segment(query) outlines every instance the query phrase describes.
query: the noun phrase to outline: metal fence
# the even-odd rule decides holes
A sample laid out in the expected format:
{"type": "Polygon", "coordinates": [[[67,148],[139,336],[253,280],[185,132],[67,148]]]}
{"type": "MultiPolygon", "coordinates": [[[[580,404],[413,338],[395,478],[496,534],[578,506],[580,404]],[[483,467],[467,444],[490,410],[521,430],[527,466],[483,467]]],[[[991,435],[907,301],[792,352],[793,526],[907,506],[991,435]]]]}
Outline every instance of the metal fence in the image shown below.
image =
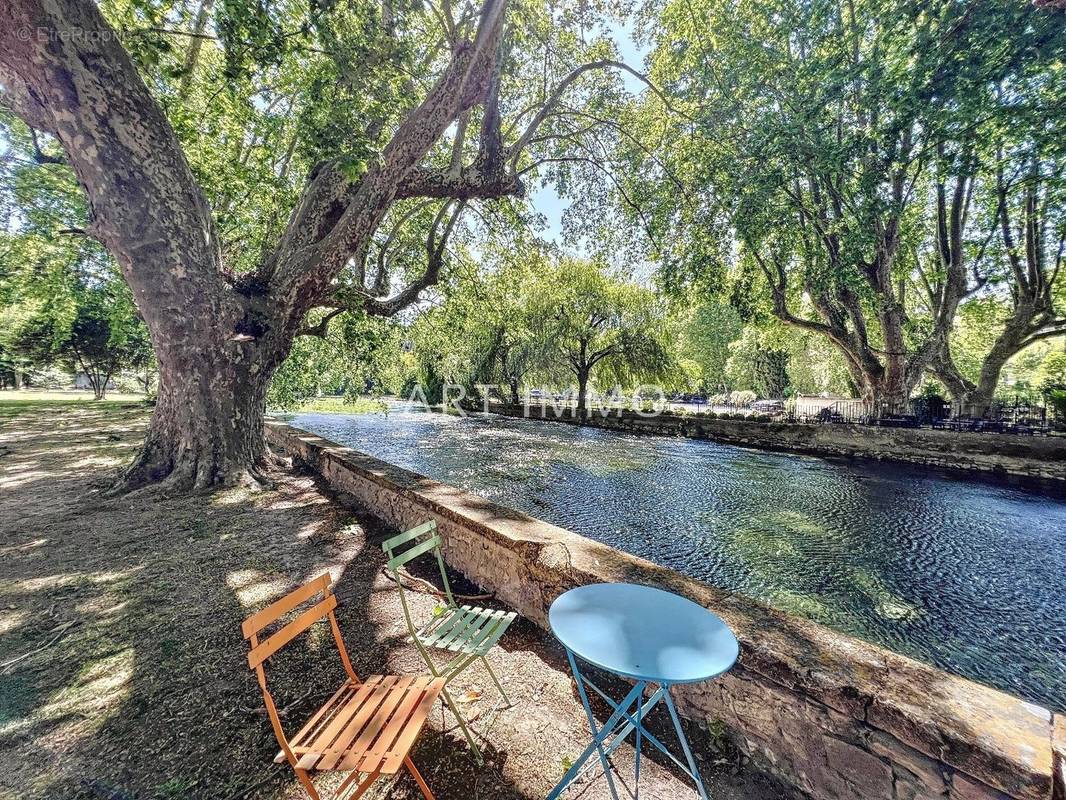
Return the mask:
{"type": "Polygon", "coordinates": [[[712,404],[684,403],[686,409],[723,416],[766,418],[806,424],[843,424],[909,428],[927,427],[946,430],[998,433],[1045,434],[1053,430],[1066,430],[1066,420],[1046,406],[1032,403],[1022,398],[995,401],[989,408],[947,402],[937,397],[911,399],[905,404],[873,403],[857,399],[801,398],[790,400],[763,400],[747,406],[721,402],[712,404]]]}

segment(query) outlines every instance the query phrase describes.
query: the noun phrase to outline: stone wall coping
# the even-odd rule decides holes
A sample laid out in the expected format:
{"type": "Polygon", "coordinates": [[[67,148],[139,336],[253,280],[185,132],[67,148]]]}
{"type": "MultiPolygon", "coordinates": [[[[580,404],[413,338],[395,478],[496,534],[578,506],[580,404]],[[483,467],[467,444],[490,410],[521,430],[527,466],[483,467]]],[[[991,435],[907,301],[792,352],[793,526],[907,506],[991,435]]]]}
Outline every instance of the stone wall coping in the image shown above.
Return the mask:
{"type": "MultiPolygon", "coordinates": [[[[725,591],[523,513],[272,419],[266,424],[268,439],[290,451],[297,448],[311,467],[321,470],[324,460],[428,507],[432,513],[472,528],[546,570],[562,572],[559,586],[605,581],[625,581],[659,586],[689,597],[725,619],[741,641],[740,667],[890,735],[896,740],[1015,798],[1047,800],[1052,794],[1052,712],[1040,706],[768,606],[747,597],[725,591]]],[[[545,628],[550,596],[539,609],[519,609],[545,628]]]]}

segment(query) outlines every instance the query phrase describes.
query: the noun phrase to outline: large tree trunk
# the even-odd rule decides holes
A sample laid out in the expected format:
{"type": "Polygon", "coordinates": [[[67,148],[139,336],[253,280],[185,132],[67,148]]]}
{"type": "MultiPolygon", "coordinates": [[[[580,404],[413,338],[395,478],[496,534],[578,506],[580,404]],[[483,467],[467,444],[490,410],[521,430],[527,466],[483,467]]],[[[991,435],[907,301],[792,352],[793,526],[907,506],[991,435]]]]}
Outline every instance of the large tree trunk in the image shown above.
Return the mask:
{"type": "Polygon", "coordinates": [[[951,358],[950,351],[946,346],[934,365],[934,375],[944,383],[955,402],[957,413],[977,417],[984,416],[991,407],[1003,368],[1012,357],[1026,347],[1034,331],[1040,331],[1039,323],[1033,323],[1037,315],[1031,305],[1023,303],[1016,306],[1013,315],[1007,322],[983,361],[976,384],[962,377],[951,358]]]}
{"type": "Polygon", "coordinates": [[[265,374],[244,369],[231,358],[204,359],[202,353],[191,351],[183,356],[160,359],[158,396],[145,445],[125,477],[126,487],[134,488],[166,479],[164,485],[196,489],[258,482],[267,456],[263,435],[265,400],[269,379],[265,374]]]}

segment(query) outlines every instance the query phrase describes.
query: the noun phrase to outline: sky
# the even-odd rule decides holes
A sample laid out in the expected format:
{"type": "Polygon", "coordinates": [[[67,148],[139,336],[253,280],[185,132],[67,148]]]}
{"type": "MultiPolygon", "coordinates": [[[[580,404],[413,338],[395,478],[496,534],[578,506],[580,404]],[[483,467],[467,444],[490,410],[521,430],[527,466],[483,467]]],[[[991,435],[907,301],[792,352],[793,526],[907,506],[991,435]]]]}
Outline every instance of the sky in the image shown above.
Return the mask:
{"type": "MultiPolygon", "coordinates": [[[[542,187],[531,187],[531,198],[534,208],[546,217],[547,225],[541,236],[562,246],[562,215],[571,203],[565,198],[560,197],[551,184],[542,187]]],[[[623,26],[615,22],[608,23],[609,34],[616,43],[621,60],[638,71],[643,71],[644,58],[649,51],[648,47],[637,44],[634,40],[631,20],[627,20],[623,26]]],[[[634,76],[621,72],[625,89],[634,94],[638,94],[645,90],[646,86],[634,76]]]]}

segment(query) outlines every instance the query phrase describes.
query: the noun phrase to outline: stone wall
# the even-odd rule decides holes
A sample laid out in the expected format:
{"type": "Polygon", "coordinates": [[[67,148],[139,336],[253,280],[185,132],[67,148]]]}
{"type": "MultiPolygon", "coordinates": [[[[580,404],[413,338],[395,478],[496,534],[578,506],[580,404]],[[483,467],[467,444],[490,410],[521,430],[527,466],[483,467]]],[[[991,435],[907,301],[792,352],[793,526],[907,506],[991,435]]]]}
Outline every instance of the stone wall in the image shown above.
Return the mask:
{"type": "Polygon", "coordinates": [[[994,800],[1066,800],[1062,774],[1066,735],[1063,724],[1053,733],[1052,713],[1038,706],[691,579],[537,519],[288,426],[271,421],[267,428],[268,440],[322,475],[327,482],[391,525],[402,530],[431,517],[438,521],[447,560],[454,568],[542,627],[547,627],[547,608],[560,593],[574,586],[601,581],[627,581],[664,587],[694,599],[726,620],[741,641],[741,658],[732,672],[710,683],[675,689],[680,711],[698,724],[723,725],[737,745],[756,762],[817,800],[994,800]]]}
{"type": "MultiPolygon", "coordinates": [[[[591,412],[585,424],[613,430],[713,440],[736,445],[837,457],[861,457],[913,463],[955,470],[978,471],[1066,482],[1066,436],[1026,436],[1007,434],[983,434],[927,429],[888,428],[842,424],[809,424],[714,418],[699,414],[662,414],[645,418],[633,412],[615,409],[606,414],[596,410],[591,412]]],[[[516,406],[492,403],[488,406],[493,413],[577,424],[572,409],[557,409],[550,405],[516,406]]]]}

